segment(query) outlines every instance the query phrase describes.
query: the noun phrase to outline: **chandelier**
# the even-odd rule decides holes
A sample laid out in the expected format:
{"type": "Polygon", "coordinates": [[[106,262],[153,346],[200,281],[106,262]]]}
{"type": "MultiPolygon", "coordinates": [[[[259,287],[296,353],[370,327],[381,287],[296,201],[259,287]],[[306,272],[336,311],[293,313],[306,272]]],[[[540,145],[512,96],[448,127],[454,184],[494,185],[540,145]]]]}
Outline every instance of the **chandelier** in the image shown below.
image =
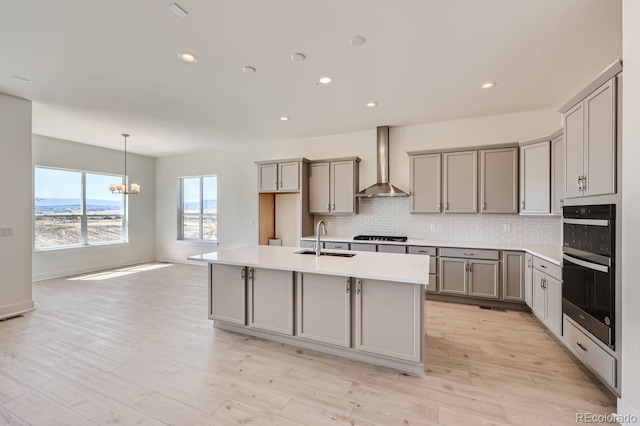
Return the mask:
{"type": "Polygon", "coordinates": [[[125,184],[119,183],[114,183],[109,185],[109,190],[113,193],[128,195],[137,195],[140,191],[140,185],[133,183],[130,185],[130,189],[127,188],[128,175],[127,174],[127,138],[131,135],[122,133],[125,140],[124,145],[124,151],[125,155],[124,160],[124,174],[125,184]]]}

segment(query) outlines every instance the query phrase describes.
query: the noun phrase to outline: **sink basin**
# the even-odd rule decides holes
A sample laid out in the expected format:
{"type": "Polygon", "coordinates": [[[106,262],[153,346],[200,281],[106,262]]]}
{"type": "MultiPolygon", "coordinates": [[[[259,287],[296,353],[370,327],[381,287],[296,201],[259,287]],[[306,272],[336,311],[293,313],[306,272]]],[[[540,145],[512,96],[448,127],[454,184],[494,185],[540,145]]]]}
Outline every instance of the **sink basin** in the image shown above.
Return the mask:
{"type": "MultiPolygon", "coordinates": [[[[325,252],[321,252],[321,256],[325,256],[344,257],[349,258],[354,256],[357,254],[353,253],[349,253],[325,252]]],[[[316,255],[316,252],[313,250],[303,250],[298,252],[294,254],[299,254],[316,255]]]]}

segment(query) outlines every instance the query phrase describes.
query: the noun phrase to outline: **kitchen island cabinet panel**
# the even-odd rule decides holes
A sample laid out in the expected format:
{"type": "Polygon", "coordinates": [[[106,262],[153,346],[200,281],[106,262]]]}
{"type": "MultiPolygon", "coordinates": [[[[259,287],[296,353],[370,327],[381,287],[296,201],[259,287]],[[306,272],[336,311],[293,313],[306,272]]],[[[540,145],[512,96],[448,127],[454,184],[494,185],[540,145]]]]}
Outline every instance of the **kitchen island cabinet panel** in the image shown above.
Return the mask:
{"type": "Polygon", "coordinates": [[[355,317],[356,335],[356,350],[417,362],[422,359],[422,345],[423,325],[419,318],[423,318],[423,287],[404,283],[384,281],[369,279],[356,279],[356,313],[355,317]]]}
{"type": "Polygon", "coordinates": [[[249,284],[248,299],[248,326],[255,328],[289,335],[293,335],[293,325],[294,321],[293,312],[294,303],[293,298],[293,272],[259,268],[248,268],[248,280],[249,284]]]}
{"type": "Polygon", "coordinates": [[[351,278],[345,277],[316,274],[307,274],[297,273],[297,280],[296,302],[297,310],[297,335],[306,339],[346,347],[351,347],[351,278]]]}
{"type": "Polygon", "coordinates": [[[246,325],[246,278],[247,268],[233,265],[212,264],[210,271],[209,302],[209,319],[218,320],[242,325],[246,325]]]}

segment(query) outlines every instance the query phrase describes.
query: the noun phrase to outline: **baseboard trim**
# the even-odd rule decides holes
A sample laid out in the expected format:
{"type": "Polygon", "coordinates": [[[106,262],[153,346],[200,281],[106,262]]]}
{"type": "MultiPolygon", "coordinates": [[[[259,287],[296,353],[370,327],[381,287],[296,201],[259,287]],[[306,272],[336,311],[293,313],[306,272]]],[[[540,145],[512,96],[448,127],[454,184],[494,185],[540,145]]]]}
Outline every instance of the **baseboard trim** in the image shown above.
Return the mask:
{"type": "Polygon", "coordinates": [[[23,313],[34,310],[35,308],[34,300],[30,300],[10,305],[2,306],[0,308],[0,319],[2,319],[22,314],[23,313]]]}
{"type": "Polygon", "coordinates": [[[120,261],[118,262],[112,262],[103,264],[83,265],[82,267],[72,268],[35,274],[32,275],[32,281],[34,282],[70,276],[122,267],[141,263],[156,262],[155,258],[144,257],[140,258],[129,259],[125,262],[120,261]]]}
{"type": "Polygon", "coordinates": [[[617,403],[617,413],[620,417],[620,421],[622,426],[626,426],[637,425],[640,418],[640,412],[636,410],[628,404],[621,398],[618,398],[617,403]]]}

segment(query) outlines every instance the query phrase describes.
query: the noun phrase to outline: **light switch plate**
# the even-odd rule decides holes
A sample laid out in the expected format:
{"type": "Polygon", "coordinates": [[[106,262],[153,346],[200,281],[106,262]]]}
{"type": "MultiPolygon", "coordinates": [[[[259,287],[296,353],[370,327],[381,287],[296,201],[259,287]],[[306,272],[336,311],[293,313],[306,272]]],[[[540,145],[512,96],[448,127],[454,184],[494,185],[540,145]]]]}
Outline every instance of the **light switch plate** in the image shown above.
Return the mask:
{"type": "Polygon", "coordinates": [[[510,232],[510,224],[503,224],[503,231],[506,232],[510,232]]]}
{"type": "Polygon", "coordinates": [[[15,235],[14,234],[14,228],[12,227],[1,227],[0,230],[0,236],[6,237],[15,235]]]}
{"type": "Polygon", "coordinates": [[[435,223],[431,223],[430,226],[430,230],[436,230],[436,225],[435,223]]]}

